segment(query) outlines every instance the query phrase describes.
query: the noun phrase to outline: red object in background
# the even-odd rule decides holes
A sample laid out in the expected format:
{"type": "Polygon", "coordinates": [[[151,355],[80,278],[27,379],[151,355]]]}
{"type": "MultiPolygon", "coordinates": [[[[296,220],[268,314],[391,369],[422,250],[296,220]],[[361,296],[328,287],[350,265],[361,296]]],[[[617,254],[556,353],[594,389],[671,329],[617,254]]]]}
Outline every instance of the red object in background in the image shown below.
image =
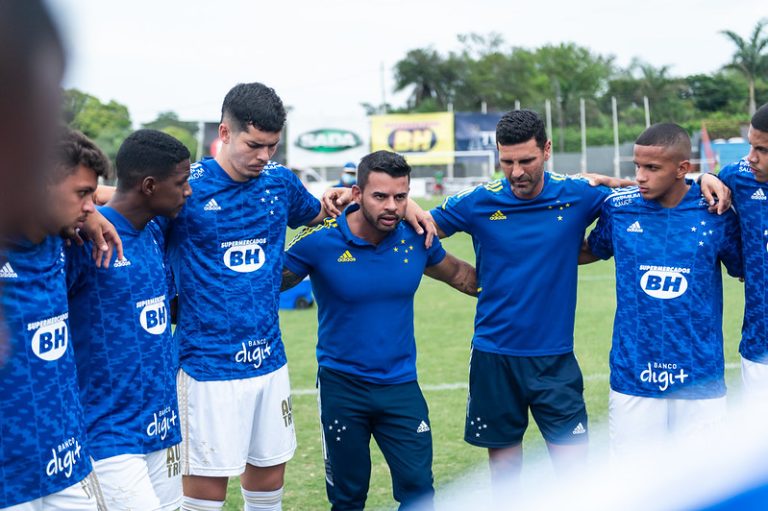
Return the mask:
{"type": "Polygon", "coordinates": [[[217,137],[218,138],[214,139],[210,146],[209,150],[212,157],[216,157],[222,145],[222,141],[221,139],[217,137]]]}

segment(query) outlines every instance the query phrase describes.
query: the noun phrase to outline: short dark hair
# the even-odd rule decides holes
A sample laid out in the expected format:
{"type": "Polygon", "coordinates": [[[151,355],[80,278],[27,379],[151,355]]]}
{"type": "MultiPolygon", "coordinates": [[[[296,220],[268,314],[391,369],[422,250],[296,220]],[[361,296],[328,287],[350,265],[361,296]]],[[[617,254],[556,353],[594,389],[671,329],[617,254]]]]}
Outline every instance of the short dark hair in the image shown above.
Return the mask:
{"type": "Polygon", "coordinates": [[[179,163],[190,158],[190,153],[184,144],[172,136],[161,131],[150,129],[141,129],[134,132],[124,140],[117,153],[115,163],[118,181],[118,189],[127,190],[133,187],[147,176],[153,176],[161,180],[167,178],[179,163]]]}
{"type": "Polygon", "coordinates": [[[635,142],[636,145],[645,146],[656,146],[676,148],[681,152],[681,156],[685,159],[690,158],[691,150],[691,142],[690,137],[686,130],[677,124],[673,123],[658,123],[649,127],[639,135],[635,142]]]}
{"type": "Polygon", "coordinates": [[[500,145],[512,145],[526,142],[532,138],[535,138],[537,146],[543,150],[548,139],[544,122],[537,112],[530,110],[524,109],[522,110],[514,110],[507,113],[501,118],[497,125],[496,132],[496,142],[500,145]]]}
{"type": "Polygon", "coordinates": [[[761,131],[768,132],[768,102],[757,109],[757,110],[751,119],[751,124],[753,128],[761,131]]]}
{"type": "Polygon", "coordinates": [[[234,121],[237,125],[230,128],[236,128],[240,131],[247,131],[249,125],[266,132],[276,133],[282,130],[286,120],[286,112],[281,100],[274,90],[258,82],[252,83],[241,83],[232,88],[225,97],[222,107],[222,123],[226,120],[234,121]]]}
{"type": "Polygon", "coordinates": [[[380,150],[369,154],[362,158],[358,166],[357,173],[357,184],[359,188],[363,189],[367,183],[370,172],[382,172],[387,174],[392,177],[401,177],[406,176],[410,177],[411,168],[403,156],[394,152],[384,150],[380,150]]]}
{"type": "Polygon", "coordinates": [[[108,177],[110,169],[110,161],[103,151],[89,138],[81,132],[65,126],[60,129],[60,135],[57,141],[54,154],[54,171],[53,176],[56,181],[63,179],[75,172],[80,165],[84,166],[94,171],[97,176],[108,177]]]}

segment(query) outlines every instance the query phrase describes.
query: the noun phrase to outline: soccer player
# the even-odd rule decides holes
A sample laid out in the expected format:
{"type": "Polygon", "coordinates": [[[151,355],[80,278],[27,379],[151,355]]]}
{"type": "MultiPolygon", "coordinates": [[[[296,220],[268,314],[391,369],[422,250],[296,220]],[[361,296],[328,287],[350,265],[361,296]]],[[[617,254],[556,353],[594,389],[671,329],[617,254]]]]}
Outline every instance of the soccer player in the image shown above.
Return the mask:
{"type": "Polygon", "coordinates": [[[63,241],[57,233],[80,224],[94,209],[92,198],[98,176],[106,173],[109,163],[104,154],[81,133],[68,130],[56,144],[55,159],[44,193],[46,206],[22,235],[4,240],[6,248],[0,251],[0,275],[3,337],[9,340],[0,353],[0,508],[16,511],[31,511],[40,509],[97,510],[97,500],[88,477],[91,465],[79,395],[74,353],[70,342],[63,241]]]}
{"type": "Polygon", "coordinates": [[[171,510],[180,507],[182,492],[179,445],[181,436],[176,390],[178,350],[174,343],[170,326],[170,301],[175,295],[170,269],[166,267],[163,230],[154,217],[173,218],[179,213],[191,191],[189,186],[190,152],[180,141],[160,131],[143,129],[132,133],[122,144],[116,156],[117,190],[108,203],[98,209],[115,227],[123,242],[124,258],[111,260],[107,267],[98,268],[91,258],[90,243],[82,247],[71,246],[67,251],[67,263],[71,328],[91,456],[94,460],[94,470],[108,510],[171,510]]]}
{"type": "Polygon", "coordinates": [[[738,162],[728,165],[721,170],[718,176],[732,191],[734,206],[737,210],[741,229],[741,239],[745,261],[745,308],[742,329],[742,337],[739,349],[742,361],[742,378],[745,391],[763,398],[768,392],[768,260],[766,254],[768,239],[768,215],[764,214],[768,206],[768,103],[758,109],[752,117],[748,133],[748,139],[751,147],[747,156],[738,162]]]}
{"type": "MultiPolygon", "coordinates": [[[[337,210],[331,199],[320,204],[289,169],[272,161],[287,114],[276,91],[259,83],[237,84],[224,98],[219,136],[224,144],[215,159],[207,159],[192,165],[190,183],[194,193],[169,229],[168,249],[179,296],[179,320],[176,334],[180,347],[179,401],[183,432],[182,456],[184,495],[182,510],[191,511],[220,509],[225,499],[228,477],[241,475],[241,487],[246,511],[281,509],[285,463],[292,457],[296,445],[285,352],[279,331],[278,308],[286,226],[295,227],[317,223],[337,210]]],[[[325,197],[348,202],[351,192],[337,187],[325,197]]]]}
{"type": "Polygon", "coordinates": [[[371,469],[369,444],[373,434],[387,461],[392,475],[394,497],[404,510],[423,500],[431,502],[434,493],[432,471],[432,445],[427,406],[417,382],[413,313],[413,299],[423,273],[443,281],[472,296],[477,296],[476,276],[472,266],[446,253],[438,241],[426,250],[422,238],[406,223],[401,222],[407,207],[411,169],[402,156],[388,151],[377,151],[363,158],[358,168],[358,182],[352,188],[356,204],[348,207],[336,220],[328,218],[323,224],[300,232],[289,247],[283,272],[283,287],[287,288],[310,276],[318,305],[318,343],[317,348],[319,401],[326,469],[326,490],[333,510],[356,510],[365,508],[371,469]]]}
{"type": "Polygon", "coordinates": [[[669,432],[688,433],[720,423],[726,411],[722,325],[722,292],[721,261],[732,276],[742,276],[743,270],[738,221],[732,210],[720,216],[711,213],[698,185],[686,183],[685,177],[690,169],[691,142],[684,129],[672,122],[650,126],[636,140],[634,150],[637,186],[614,193],[606,200],[597,227],[589,234],[588,247],[592,254],[602,259],[615,258],[617,304],[610,357],[609,434],[612,453],[621,454],[669,432]]]}
{"type": "Polygon", "coordinates": [[[505,177],[456,194],[431,211],[441,238],[463,230],[472,236],[476,254],[479,293],[472,346],[465,439],[470,444],[488,448],[492,479],[498,484],[507,476],[518,476],[522,462],[522,443],[530,409],[545,439],[555,466],[559,470],[586,456],[588,427],[581,372],[573,352],[573,331],[575,314],[578,258],[585,230],[597,217],[608,188],[591,187],[588,181],[545,172],[544,166],[551,154],[551,142],[547,137],[543,120],[532,110],[517,110],[505,114],[497,125],[496,137],[500,163],[505,177]]]}

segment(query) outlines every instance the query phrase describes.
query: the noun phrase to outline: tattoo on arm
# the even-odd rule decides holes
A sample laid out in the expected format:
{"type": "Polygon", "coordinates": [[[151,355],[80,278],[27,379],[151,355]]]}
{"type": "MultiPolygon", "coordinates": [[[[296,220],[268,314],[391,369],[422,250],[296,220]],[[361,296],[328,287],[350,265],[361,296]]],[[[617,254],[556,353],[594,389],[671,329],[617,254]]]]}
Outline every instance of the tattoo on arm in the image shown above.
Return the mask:
{"type": "Polygon", "coordinates": [[[440,263],[425,270],[425,274],[438,280],[445,282],[459,291],[466,294],[474,297],[478,296],[478,288],[475,268],[470,264],[455,257],[447,253],[445,259],[440,263]]]}
{"type": "Polygon", "coordinates": [[[281,291],[284,291],[293,287],[299,284],[303,279],[286,268],[283,268],[282,275],[281,287],[281,291]]]}

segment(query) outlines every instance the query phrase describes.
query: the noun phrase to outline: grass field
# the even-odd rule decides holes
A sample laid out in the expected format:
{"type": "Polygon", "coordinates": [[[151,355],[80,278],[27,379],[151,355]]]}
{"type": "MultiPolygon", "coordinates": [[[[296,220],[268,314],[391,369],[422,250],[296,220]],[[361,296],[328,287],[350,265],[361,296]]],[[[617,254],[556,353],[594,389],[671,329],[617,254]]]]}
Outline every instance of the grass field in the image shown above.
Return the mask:
{"type": "MultiPolygon", "coordinates": [[[[434,447],[433,466],[438,503],[446,495],[441,489],[470,473],[479,474],[481,480],[487,480],[487,456],[485,450],[463,443],[463,433],[469,353],[475,306],[474,299],[462,295],[443,284],[425,277],[416,296],[415,317],[419,379],[429,405],[434,447]]],[[[283,510],[302,511],[327,509],[316,397],[313,392],[315,378],[316,308],[300,311],[281,311],[281,325],[288,356],[293,391],[293,411],[299,445],[293,460],[288,463],[283,510]]],[[[608,261],[581,267],[579,271],[579,286],[575,333],[576,352],[585,378],[585,397],[590,418],[592,451],[605,450],[607,442],[604,425],[606,421],[608,388],[608,358],[615,301],[613,263],[608,261]]],[[[738,346],[743,305],[743,287],[736,279],[726,278],[724,288],[724,333],[728,383],[731,392],[739,387],[738,346]]],[[[387,465],[372,442],[373,469],[367,509],[395,509],[387,465]]],[[[526,461],[546,456],[545,445],[532,420],[524,442],[526,461]]],[[[474,261],[471,239],[462,233],[443,241],[446,249],[462,259],[474,261]]],[[[239,482],[232,480],[225,510],[242,510],[239,482]]],[[[365,325],[349,325],[363,334],[365,325]]]]}

